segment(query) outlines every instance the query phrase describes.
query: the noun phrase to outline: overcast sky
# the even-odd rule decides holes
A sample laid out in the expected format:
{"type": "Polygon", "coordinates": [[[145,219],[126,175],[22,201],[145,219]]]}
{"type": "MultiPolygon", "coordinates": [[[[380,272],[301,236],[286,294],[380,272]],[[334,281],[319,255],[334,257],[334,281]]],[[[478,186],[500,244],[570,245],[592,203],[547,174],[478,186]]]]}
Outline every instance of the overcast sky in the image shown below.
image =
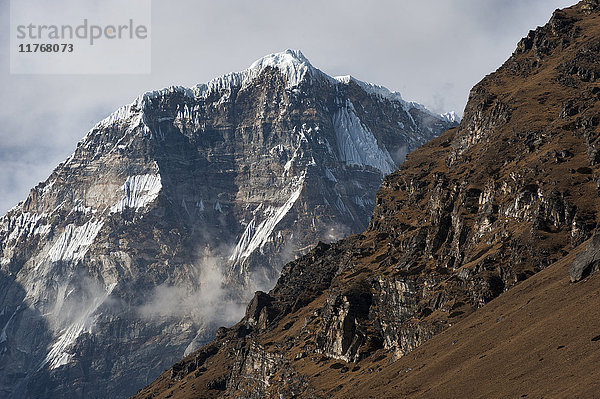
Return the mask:
{"type": "MultiPolygon", "coordinates": [[[[9,0],[0,0],[0,13],[4,31],[0,38],[3,53],[0,80],[0,214],[26,197],[28,190],[38,182],[46,179],[55,166],[70,155],[78,142],[95,123],[144,92],[172,85],[192,86],[228,72],[242,70],[264,55],[289,48],[301,50],[314,66],[333,76],[350,74],[359,79],[383,85],[402,94],[405,99],[422,103],[435,112],[455,111],[462,114],[470,88],[487,74],[499,67],[511,54],[520,38],[537,26],[546,23],[554,9],[571,5],[576,1],[554,0],[293,0],[168,0],[152,2],[152,73],[143,75],[10,75],[9,70],[9,0]]],[[[63,0],[53,0],[56,9],[60,11],[63,0]]]]}

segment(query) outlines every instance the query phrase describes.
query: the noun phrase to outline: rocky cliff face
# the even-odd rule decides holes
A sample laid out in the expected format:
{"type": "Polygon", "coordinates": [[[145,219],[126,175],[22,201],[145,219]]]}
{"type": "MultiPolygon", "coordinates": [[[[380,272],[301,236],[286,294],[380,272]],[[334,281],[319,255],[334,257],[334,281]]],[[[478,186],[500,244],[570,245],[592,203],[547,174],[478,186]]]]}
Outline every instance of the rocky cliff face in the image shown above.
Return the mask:
{"type": "Polygon", "coordinates": [[[0,219],[0,387],[1,397],[121,397],[133,393],[178,359],[212,338],[217,327],[238,320],[254,289],[271,289],[283,264],[308,251],[319,240],[330,242],[366,228],[374,205],[375,193],[384,176],[396,169],[407,153],[438,135],[454,123],[402,99],[399,94],[347,77],[331,78],[312,66],[300,52],[289,51],[261,58],[245,71],[229,74],[193,88],[174,87],[145,94],[96,125],[79,144],[74,154],[57,168],[48,179],[31,190],[29,197],[0,219]]]}
{"type": "MultiPolygon", "coordinates": [[[[357,388],[365,378],[373,381],[382,369],[524,280],[572,252],[574,248],[592,236],[597,224],[599,186],[597,152],[600,118],[600,12],[597,1],[584,1],[573,7],[555,12],[548,24],[531,32],[518,45],[515,54],[501,67],[473,88],[460,127],[450,130],[411,154],[398,171],[386,177],[377,195],[376,206],[367,231],[334,244],[321,244],[307,255],[285,266],[274,290],[256,295],[243,320],[229,331],[222,330],[217,340],[198,353],[215,352],[196,364],[190,356],[137,395],[141,397],[293,397],[330,397],[343,390],[343,397],[361,397],[357,388]],[[221,381],[220,390],[210,384],[217,378],[221,381]]],[[[595,240],[585,256],[572,266],[574,279],[596,269],[595,240]]]]}

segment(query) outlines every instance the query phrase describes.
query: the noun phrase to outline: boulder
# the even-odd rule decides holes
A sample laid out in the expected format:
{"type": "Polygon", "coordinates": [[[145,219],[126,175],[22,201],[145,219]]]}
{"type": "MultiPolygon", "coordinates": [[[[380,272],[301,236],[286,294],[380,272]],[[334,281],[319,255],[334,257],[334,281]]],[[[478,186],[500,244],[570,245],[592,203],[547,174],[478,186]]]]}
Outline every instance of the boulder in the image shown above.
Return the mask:
{"type": "Polygon", "coordinates": [[[598,267],[600,263],[600,234],[596,233],[586,247],[585,251],[579,253],[569,268],[569,271],[571,282],[576,282],[581,280],[593,272],[598,270],[598,267]]]}

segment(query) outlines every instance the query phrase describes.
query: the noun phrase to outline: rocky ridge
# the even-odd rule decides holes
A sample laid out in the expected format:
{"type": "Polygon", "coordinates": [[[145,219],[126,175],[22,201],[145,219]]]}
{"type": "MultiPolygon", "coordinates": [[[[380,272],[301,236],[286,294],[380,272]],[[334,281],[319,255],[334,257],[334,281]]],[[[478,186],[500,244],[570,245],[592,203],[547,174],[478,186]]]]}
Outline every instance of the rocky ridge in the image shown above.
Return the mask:
{"type": "MultiPolygon", "coordinates": [[[[385,398],[400,388],[410,397],[410,388],[391,384],[394,377],[379,381],[377,375],[449,327],[474,318],[491,301],[555,263],[560,266],[572,261],[575,249],[592,237],[597,226],[599,188],[597,149],[600,132],[600,12],[597,1],[583,1],[572,7],[555,12],[547,25],[530,32],[518,45],[514,54],[497,70],[472,88],[462,123],[409,155],[400,169],[384,179],[368,229],[364,233],[330,244],[321,243],[307,255],[285,266],[275,288],[268,293],[257,293],[241,322],[232,328],[220,330],[217,340],[177,363],[152,384],[139,392],[137,398],[160,397],[363,397],[360,388],[368,385],[385,398]]],[[[571,274],[574,282],[597,269],[597,239],[592,240],[586,252],[574,261],[571,274]]],[[[572,382],[571,392],[585,389],[572,382]]]]}

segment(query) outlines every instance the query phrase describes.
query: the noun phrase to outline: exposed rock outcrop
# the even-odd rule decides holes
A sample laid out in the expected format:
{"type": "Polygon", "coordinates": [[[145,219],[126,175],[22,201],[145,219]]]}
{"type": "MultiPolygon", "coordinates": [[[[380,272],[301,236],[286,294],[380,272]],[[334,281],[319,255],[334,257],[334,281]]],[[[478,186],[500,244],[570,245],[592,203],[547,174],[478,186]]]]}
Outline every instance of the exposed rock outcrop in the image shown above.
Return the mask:
{"type": "Polygon", "coordinates": [[[579,253],[569,268],[569,273],[571,282],[576,282],[581,280],[593,272],[598,271],[600,264],[600,235],[596,234],[587,245],[585,251],[579,253]]]}

